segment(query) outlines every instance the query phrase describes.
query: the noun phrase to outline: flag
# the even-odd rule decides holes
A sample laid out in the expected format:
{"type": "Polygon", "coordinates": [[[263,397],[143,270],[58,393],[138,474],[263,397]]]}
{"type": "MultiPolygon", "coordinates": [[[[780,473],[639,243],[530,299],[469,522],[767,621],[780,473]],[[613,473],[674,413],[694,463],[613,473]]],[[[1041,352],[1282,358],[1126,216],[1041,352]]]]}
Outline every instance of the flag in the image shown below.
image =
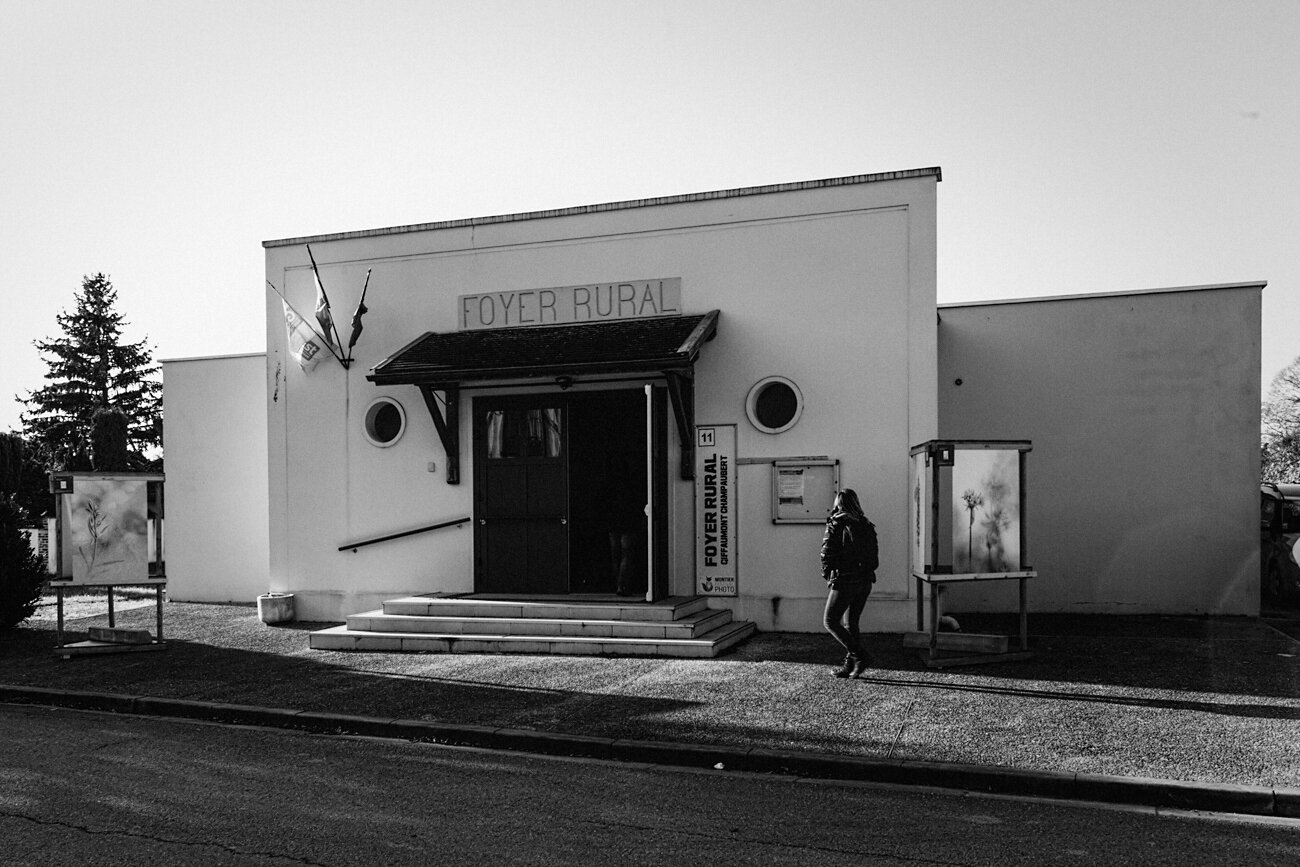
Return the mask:
{"type": "Polygon", "coordinates": [[[319,360],[319,354],[322,348],[319,343],[319,337],[299,314],[282,298],[284,312],[288,333],[289,352],[305,372],[311,371],[319,360]]]}
{"type": "Polygon", "coordinates": [[[330,306],[317,272],[313,264],[313,273],[315,278],[316,292],[316,299],[315,317],[320,326],[320,333],[330,348],[334,349],[334,341],[331,335],[334,329],[330,306]]]}
{"type": "Polygon", "coordinates": [[[356,343],[363,328],[362,321],[362,317],[368,310],[364,304],[365,297],[371,272],[368,269],[364,286],[355,311],[352,317],[351,324],[352,328],[347,347],[349,360],[351,357],[351,350],[356,343]]]}
{"type": "Polygon", "coordinates": [[[352,348],[356,343],[363,328],[362,317],[368,310],[363,301],[359,301],[358,305],[352,317],[352,328],[350,338],[348,344],[349,355],[352,348]]]}

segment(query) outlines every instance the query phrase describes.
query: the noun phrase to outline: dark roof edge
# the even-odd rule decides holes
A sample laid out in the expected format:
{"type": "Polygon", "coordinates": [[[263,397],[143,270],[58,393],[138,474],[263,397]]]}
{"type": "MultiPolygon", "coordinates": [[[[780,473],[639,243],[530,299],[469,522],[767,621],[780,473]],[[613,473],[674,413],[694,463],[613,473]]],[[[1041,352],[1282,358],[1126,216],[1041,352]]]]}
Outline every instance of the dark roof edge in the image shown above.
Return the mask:
{"type": "Polygon", "coordinates": [[[365,378],[378,385],[398,385],[503,378],[528,378],[566,373],[629,371],[633,370],[656,371],[673,370],[694,365],[703,345],[717,334],[720,310],[714,309],[702,314],[693,314],[558,325],[481,329],[440,333],[427,331],[373,367],[365,378]],[[561,328],[573,329],[573,339],[578,339],[585,329],[634,327],[644,323],[690,323],[695,320],[688,335],[679,343],[665,344],[662,350],[634,357],[619,357],[523,366],[497,363],[490,366],[472,367],[449,367],[413,374],[411,367],[396,371],[384,370],[392,363],[430,338],[446,337],[475,338],[506,334],[523,339],[561,328]]]}
{"type": "Polygon", "coordinates": [[[680,355],[697,355],[703,343],[714,338],[717,332],[720,310],[714,309],[705,314],[693,330],[677,348],[676,353],[680,355]]]}
{"type": "Polygon", "coordinates": [[[644,199],[631,200],[547,210],[419,224],[263,241],[262,246],[267,249],[309,243],[382,236],[424,231],[477,226],[537,219],[579,215],[654,206],[862,184],[934,176],[939,183],[942,179],[940,166],[771,185],[729,189],[644,199]]]}
{"type": "Polygon", "coordinates": [[[1124,290],[1094,293],[1084,293],[1018,298],[991,299],[987,300],[943,303],[937,305],[939,310],[959,308],[993,306],[1107,298],[1219,290],[1253,288],[1261,290],[1267,286],[1267,280],[1265,280],[1130,290],[1124,290]]]}

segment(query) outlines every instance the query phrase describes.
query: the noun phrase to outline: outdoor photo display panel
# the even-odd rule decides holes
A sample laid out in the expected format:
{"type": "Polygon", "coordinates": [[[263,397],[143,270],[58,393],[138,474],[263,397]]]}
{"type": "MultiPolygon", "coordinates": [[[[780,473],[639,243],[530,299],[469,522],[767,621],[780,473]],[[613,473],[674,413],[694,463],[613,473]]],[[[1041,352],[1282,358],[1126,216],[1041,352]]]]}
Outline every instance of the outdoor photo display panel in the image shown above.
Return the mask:
{"type": "Polygon", "coordinates": [[[60,495],[60,516],[62,536],[62,565],[60,577],[72,584],[101,585],[144,583],[149,580],[149,529],[147,493],[148,482],[144,479],[90,478],[76,477],[72,491],[60,495]]]}
{"type": "Polygon", "coordinates": [[[1018,450],[985,449],[960,449],[956,451],[952,474],[952,513],[953,571],[959,573],[989,573],[1019,571],[1021,563],[1020,464],[1018,450]]]}

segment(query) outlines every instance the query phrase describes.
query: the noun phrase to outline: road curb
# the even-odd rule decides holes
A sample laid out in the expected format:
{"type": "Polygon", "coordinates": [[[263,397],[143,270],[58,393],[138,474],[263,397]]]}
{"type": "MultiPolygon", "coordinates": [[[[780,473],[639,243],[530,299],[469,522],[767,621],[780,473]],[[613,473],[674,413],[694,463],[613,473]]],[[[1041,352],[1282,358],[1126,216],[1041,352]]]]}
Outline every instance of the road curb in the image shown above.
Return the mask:
{"type": "Polygon", "coordinates": [[[1125,802],[1149,806],[1257,815],[1282,815],[1276,812],[1276,797],[1273,789],[1235,784],[1218,784],[1145,778],[1134,778],[1080,773],[1076,775],[1075,790],[1079,798],[1085,800],[1110,801],[1121,800],[1125,802]]]}
{"type": "Polygon", "coordinates": [[[1276,788],[1078,773],[1025,770],[1010,767],[889,759],[821,753],[598,737],[502,727],[451,724],[411,719],[378,717],[178,699],[0,684],[0,703],[46,706],[292,729],[324,734],[347,734],[562,756],[571,756],[680,767],[715,768],[809,778],[896,784],[998,794],[1300,819],[1300,788],[1276,788]]]}

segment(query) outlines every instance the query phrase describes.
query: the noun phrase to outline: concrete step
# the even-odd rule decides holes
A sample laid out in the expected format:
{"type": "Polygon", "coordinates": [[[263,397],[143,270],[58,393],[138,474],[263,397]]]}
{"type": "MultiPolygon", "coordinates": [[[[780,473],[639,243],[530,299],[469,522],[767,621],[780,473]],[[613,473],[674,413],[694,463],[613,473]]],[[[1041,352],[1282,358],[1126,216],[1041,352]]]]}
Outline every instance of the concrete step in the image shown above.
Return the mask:
{"type": "Polygon", "coordinates": [[[700,658],[714,657],[744,640],[755,631],[754,623],[747,621],[727,623],[697,637],[690,638],[660,639],[628,637],[564,635],[512,635],[461,633],[456,634],[381,632],[352,629],[345,625],[314,632],[308,637],[311,649],[332,650],[444,653],[527,653],[563,655],[657,656],[700,658]]]}
{"type": "Polygon", "coordinates": [[[644,621],[676,621],[708,607],[704,597],[670,597],[651,603],[636,599],[609,595],[569,596],[562,599],[540,600],[536,597],[468,594],[460,596],[425,595],[388,600],[383,603],[383,613],[391,615],[462,617],[560,619],[603,621],[621,620],[644,621]]]}
{"type": "Polygon", "coordinates": [[[666,639],[697,638],[731,621],[732,615],[728,609],[713,610],[705,608],[671,620],[591,619],[573,617],[505,616],[475,616],[462,612],[454,616],[435,615],[393,614],[386,608],[347,616],[346,624],[349,631],[454,634],[480,634],[523,636],[564,636],[666,639]]]}

